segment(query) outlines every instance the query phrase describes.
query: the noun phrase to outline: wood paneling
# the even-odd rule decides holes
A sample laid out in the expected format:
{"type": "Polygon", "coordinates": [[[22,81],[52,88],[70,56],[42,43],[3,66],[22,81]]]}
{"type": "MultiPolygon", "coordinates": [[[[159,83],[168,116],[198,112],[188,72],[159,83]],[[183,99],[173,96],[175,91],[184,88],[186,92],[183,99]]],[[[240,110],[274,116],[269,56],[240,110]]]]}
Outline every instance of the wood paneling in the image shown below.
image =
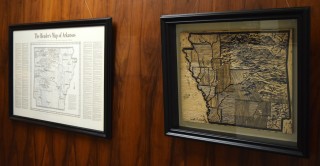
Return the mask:
{"type": "Polygon", "coordinates": [[[200,166],[204,165],[231,166],[285,165],[313,166],[320,165],[320,106],[319,102],[320,94],[320,72],[319,68],[320,62],[320,53],[319,49],[320,41],[320,0],[191,0],[85,0],[34,0],[0,0],[0,89],[0,165],[6,166],[15,165],[102,165],[115,166],[140,165],[144,166],[155,165],[164,166],[168,165],[177,166],[200,166]],[[169,137],[164,135],[163,111],[160,24],[159,17],[164,14],[207,12],[270,8],[280,8],[289,6],[311,6],[311,83],[310,113],[311,129],[310,138],[310,156],[306,159],[227,146],[169,137]],[[115,64],[113,104],[113,137],[109,140],[21,122],[9,120],[8,89],[8,25],[12,24],[93,18],[100,18],[103,17],[113,17],[115,44],[115,64]]]}

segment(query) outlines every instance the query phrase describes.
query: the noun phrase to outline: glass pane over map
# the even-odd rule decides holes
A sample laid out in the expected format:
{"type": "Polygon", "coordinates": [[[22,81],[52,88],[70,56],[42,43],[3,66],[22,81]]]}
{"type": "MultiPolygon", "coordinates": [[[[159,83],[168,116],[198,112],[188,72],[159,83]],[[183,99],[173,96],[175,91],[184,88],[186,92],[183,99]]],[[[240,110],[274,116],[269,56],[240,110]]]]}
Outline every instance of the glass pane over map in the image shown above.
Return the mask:
{"type": "Polygon", "coordinates": [[[227,23],[210,23],[202,24],[177,26],[177,32],[179,77],[180,107],[180,125],[188,127],[231,133],[296,142],[296,115],[293,94],[296,95],[295,87],[292,83],[297,78],[293,76],[296,71],[293,67],[296,62],[294,55],[295,51],[295,21],[290,20],[278,21],[276,20],[272,21],[252,21],[227,23]]]}
{"type": "Polygon", "coordinates": [[[88,129],[101,132],[105,131],[105,107],[104,103],[105,75],[105,26],[95,26],[67,28],[59,28],[19,30],[13,32],[13,92],[14,96],[13,101],[13,115],[33,119],[59,124],[88,129]]]}

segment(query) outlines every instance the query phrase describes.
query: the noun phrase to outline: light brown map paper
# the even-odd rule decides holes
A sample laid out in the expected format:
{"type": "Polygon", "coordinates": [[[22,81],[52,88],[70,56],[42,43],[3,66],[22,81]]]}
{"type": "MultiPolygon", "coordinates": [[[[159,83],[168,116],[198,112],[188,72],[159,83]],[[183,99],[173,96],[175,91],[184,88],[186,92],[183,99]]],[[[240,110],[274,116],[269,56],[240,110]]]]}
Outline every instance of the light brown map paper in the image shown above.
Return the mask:
{"type": "Polygon", "coordinates": [[[224,125],[280,132],[289,134],[293,134],[293,116],[291,104],[292,98],[291,92],[292,74],[292,34],[290,30],[283,30],[281,31],[245,31],[223,32],[184,32],[180,33],[180,41],[181,45],[179,61],[179,76],[181,117],[183,121],[199,123],[224,125]]]}

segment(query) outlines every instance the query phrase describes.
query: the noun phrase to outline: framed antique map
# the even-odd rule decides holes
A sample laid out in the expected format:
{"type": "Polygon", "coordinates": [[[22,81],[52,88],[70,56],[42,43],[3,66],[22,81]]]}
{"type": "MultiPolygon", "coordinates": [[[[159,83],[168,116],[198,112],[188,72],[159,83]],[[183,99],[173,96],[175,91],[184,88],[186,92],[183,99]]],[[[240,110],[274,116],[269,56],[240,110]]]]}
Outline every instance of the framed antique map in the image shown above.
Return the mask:
{"type": "Polygon", "coordinates": [[[162,36],[165,115],[165,131],[167,135],[251,148],[301,156],[306,155],[306,150],[308,102],[308,92],[309,22],[309,8],[291,8],[289,9],[279,9],[237,12],[172,15],[161,16],[162,36]]]}
{"type": "Polygon", "coordinates": [[[110,17],[105,19],[72,21],[13,25],[9,27],[10,74],[10,117],[14,119],[37,123],[53,127],[61,128],[104,137],[110,137],[111,132],[112,76],[113,65],[112,50],[112,22],[110,17]]]}

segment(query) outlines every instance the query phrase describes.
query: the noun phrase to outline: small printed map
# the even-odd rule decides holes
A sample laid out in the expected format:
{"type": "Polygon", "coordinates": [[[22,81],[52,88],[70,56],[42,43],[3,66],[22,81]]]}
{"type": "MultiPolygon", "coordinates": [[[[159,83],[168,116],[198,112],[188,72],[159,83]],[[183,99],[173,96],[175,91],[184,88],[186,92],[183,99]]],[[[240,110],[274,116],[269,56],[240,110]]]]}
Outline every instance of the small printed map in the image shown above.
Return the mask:
{"type": "MultiPolygon", "coordinates": [[[[286,31],[250,32],[182,32],[180,38],[182,55],[181,60],[184,71],[181,72],[183,81],[189,86],[195,85],[196,89],[183,96],[185,100],[189,98],[197,91],[200,92],[202,97],[198,100],[204,100],[206,111],[198,117],[192,112],[188,113],[186,121],[193,121],[202,119],[203,123],[240,126],[242,127],[276,131],[280,131],[288,134],[292,134],[292,116],[290,102],[290,96],[288,72],[292,70],[288,65],[289,52],[290,30],[284,30],[286,31]]],[[[201,102],[194,102],[196,106],[201,102]]]]}
{"type": "Polygon", "coordinates": [[[34,52],[33,59],[34,63],[33,65],[34,71],[33,97],[35,99],[37,107],[49,108],[59,110],[65,110],[65,106],[66,98],[68,91],[71,86],[70,84],[75,74],[75,67],[79,60],[78,60],[77,56],[74,55],[75,51],[73,47],[56,47],[53,46],[49,47],[34,47],[33,54],[34,52]]]}

